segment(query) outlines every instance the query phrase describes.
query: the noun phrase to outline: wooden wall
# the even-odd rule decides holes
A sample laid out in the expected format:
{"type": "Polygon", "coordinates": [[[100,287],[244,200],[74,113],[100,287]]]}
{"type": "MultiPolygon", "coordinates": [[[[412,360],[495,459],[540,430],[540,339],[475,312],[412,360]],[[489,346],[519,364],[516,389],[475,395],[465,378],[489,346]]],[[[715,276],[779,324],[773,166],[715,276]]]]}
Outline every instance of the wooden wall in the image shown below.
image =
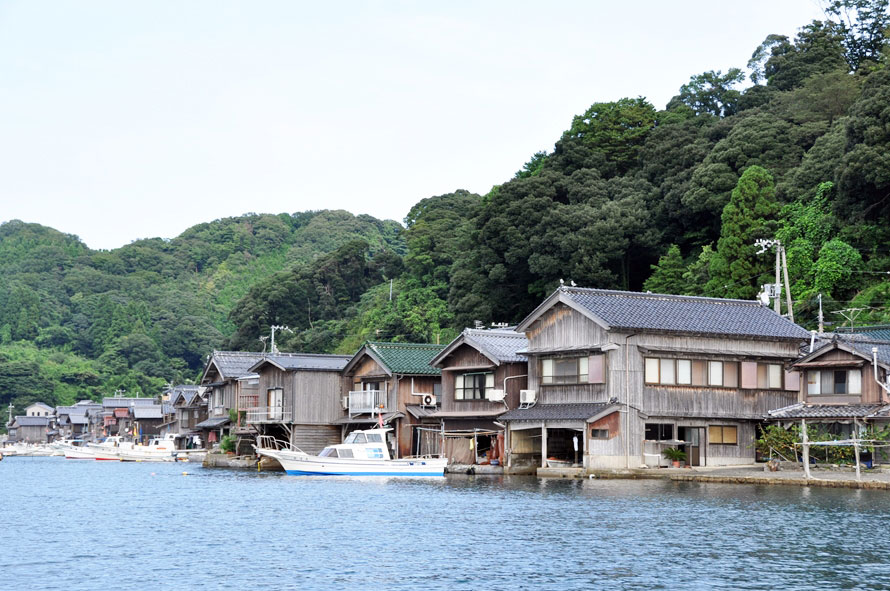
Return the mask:
{"type": "MultiPolygon", "coordinates": [[[[871,361],[866,361],[861,368],[861,395],[827,395],[823,394],[809,396],[808,391],[806,369],[800,370],[800,400],[811,403],[840,403],[863,404],[877,404],[883,401],[883,390],[874,379],[874,367],[871,361]]],[[[838,361],[845,362],[853,360],[864,361],[861,357],[839,349],[835,349],[816,358],[819,361],[838,361]]],[[[828,368],[812,368],[822,370],[832,370],[828,368]]],[[[836,369],[854,369],[847,367],[840,367],[836,369]]]]}
{"type": "Polygon", "coordinates": [[[293,426],[291,443],[309,454],[318,454],[324,447],[341,443],[341,432],[339,427],[327,425],[315,425],[297,424],[293,426]]]}
{"type": "MultiPolygon", "coordinates": [[[[592,445],[606,447],[602,452],[624,452],[624,437],[628,437],[630,465],[635,466],[640,464],[645,422],[658,422],[641,418],[640,411],[650,416],[757,420],[769,410],[793,404],[798,400],[798,392],[781,390],[748,390],[683,386],[645,386],[644,381],[644,357],[709,358],[715,360],[781,362],[798,358],[800,342],[794,341],[775,341],[748,339],[666,335],[655,333],[631,334],[614,331],[608,332],[585,316],[563,304],[558,303],[532,324],[526,333],[530,350],[570,351],[581,348],[611,343],[619,347],[606,353],[605,366],[606,384],[540,385],[538,355],[530,355],[528,369],[528,386],[538,392],[538,403],[603,402],[613,398],[628,405],[627,418],[622,417],[620,442],[613,440],[592,445]],[[640,347],[654,351],[650,354],[641,351],[640,347]]],[[[744,429],[754,428],[746,421],[744,429]]]]}
{"type": "Polygon", "coordinates": [[[292,412],[291,421],[300,424],[328,424],[342,416],[340,397],[340,377],[338,372],[328,371],[292,371],[286,372],[267,364],[260,370],[258,391],[260,408],[266,408],[268,403],[268,390],[282,387],[284,410],[292,412]]]}
{"type": "MultiPolygon", "coordinates": [[[[460,370],[448,370],[442,372],[442,411],[488,411],[504,409],[504,404],[500,402],[492,402],[485,400],[455,400],[454,395],[455,376],[466,371],[493,371],[494,377],[495,389],[504,389],[504,379],[511,376],[521,376],[527,374],[527,363],[505,363],[498,366],[471,346],[464,344],[458,348],[442,362],[445,367],[466,367],[474,369],[460,370]],[[481,366],[489,366],[491,369],[475,369],[481,366]]],[[[505,400],[510,409],[515,408],[519,405],[519,390],[526,388],[527,378],[518,378],[507,381],[506,394],[505,400]]]]}

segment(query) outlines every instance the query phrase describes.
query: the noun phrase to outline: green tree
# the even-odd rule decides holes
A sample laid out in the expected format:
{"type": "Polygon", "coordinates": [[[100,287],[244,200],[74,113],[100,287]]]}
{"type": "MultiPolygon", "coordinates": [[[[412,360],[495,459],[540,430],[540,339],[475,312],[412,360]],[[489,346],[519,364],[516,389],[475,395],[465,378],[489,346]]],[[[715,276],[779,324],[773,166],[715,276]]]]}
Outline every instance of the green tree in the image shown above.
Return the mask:
{"type": "Polygon", "coordinates": [[[719,117],[725,117],[736,113],[741,94],[735,87],[744,81],[745,75],[739,68],[730,68],[725,75],[720,71],[709,71],[691,77],[689,82],[680,88],[680,93],[668,103],[667,108],[670,109],[680,103],[688,105],[697,114],[707,113],[719,117]]]}
{"type": "Polygon", "coordinates": [[[655,108],[643,98],[623,98],[615,102],[595,103],[582,114],[574,117],[570,128],[563,135],[562,141],[577,140],[588,149],[603,156],[605,160],[614,164],[619,173],[627,171],[636,163],[638,152],[647,134],[655,124],[656,118],[655,108]]]}
{"type": "Polygon", "coordinates": [[[776,217],[779,212],[779,206],[775,199],[773,177],[765,168],[753,166],[743,172],[722,215],[721,235],[717,245],[717,255],[712,259],[710,270],[711,278],[706,287],[706,292],[723,297],[746,299],[753,299],[759,290],[760,285],[769,281],[770,264],[768,258],[757,254],[758,247],[754,244],[757,239],[773,238],[776,228],[776,217]]]}
{"type": "Polygon", "coordinates": [[[653,272],[643,285],[643,289],[654,293],[687,294],[687,286],[683,275],[687,271],[678,245],[672,244],[664,255],[659,259],[658,264],[650,266],[653,272]]]}

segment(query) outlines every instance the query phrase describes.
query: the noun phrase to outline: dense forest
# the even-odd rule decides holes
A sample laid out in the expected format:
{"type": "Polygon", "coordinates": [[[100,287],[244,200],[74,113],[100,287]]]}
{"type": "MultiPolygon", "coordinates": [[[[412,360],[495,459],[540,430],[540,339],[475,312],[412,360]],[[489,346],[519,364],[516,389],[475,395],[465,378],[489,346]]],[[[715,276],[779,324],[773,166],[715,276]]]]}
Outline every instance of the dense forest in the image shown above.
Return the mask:
{"type": "Polygon", "coordinates": [[[19,220],[0,225],[0,403],[22,405],[38,399],[54,405],[115,392],[155,394],[167,383],[197,379],[206,356],[214,347],[262,351],[271,324],[292,328],[275,336],[282,350],[353,353],[365,339],[446,342],[475,322],[517,322],[564,279],[584,286],[751,299],[773,278],[774,253],[758,253],[755,239],[779,239],[786,249],[795,319],[807,327],[814,325],[820,296],[828,323],[840,324],[839,309],[859,308],[857,324],[890,322],[890,67],[888,0],[838,0],[828,4],[824,20],[803,25],[794,39],[770,34],[742,67],[693,74],[662,111],[640,96],[595,103],[568,123],[551,151],[533,154],[514,176],[482,196],[463,191],[421,199],[401,224],[335,211],[272,215],[249,214],[195,226],[173,240],[141,240],[112,251],[90,251],[77,238],[19,220]]]}

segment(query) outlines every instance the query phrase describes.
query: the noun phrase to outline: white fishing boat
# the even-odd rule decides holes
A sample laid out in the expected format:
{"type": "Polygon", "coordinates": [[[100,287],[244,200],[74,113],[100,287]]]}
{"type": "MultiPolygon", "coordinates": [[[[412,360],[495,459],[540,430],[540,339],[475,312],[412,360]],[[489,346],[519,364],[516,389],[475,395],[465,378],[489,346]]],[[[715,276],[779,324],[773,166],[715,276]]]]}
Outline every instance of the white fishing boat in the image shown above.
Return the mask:
{"type": "Polygon", "coordinates": [[[121,451],[130,449],[134,446],[133,442],[126,441],[120,436],[109,436],[99,443],[90,443],[83,447],[84,452],[91,455],[92,459],[101,460],[121,460],[121,451]]]}
{"type": "Polygon", "coordinates": [[[418,457],[392,459],[386,441],[386,432],[392,430],[386,427],[365,430],[356,430],[349,434],[344,443],[326,447],[317,455],[308,454],[298,449],[278,449],[278,443],[270,437],[261,436],[256,447],[257,454],[276,459],[288,474],[297,475],[397,476],[442,477],[448,460],[446,458],[418,457]]]}
{"type": "Polygon", "coordinates": [[[119,454],[121,461],[169,462],[175,460],[175,435],[169,433],[162,438],[152,438],[147,445],[135,445],[131,447],[120,449],[119,454]]]}

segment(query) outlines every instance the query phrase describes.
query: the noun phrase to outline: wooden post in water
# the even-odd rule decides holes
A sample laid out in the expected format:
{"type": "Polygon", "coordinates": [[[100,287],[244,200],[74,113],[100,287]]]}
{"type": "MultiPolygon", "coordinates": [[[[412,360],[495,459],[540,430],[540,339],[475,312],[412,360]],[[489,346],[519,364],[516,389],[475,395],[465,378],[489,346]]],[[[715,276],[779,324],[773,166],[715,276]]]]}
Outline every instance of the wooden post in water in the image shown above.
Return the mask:
{"type": "Polygon", "coordinates": [[[541,467],[546,468],[548,464],[547,463],[547,436],[546,423],[542,421],[542,428],[541,426],[542,438],[541,446],[542,460],[541,467]]]}
{"type": "Polygon", "coordinates": [[[802,456],[805,479],[811,479],[809,463],[809,444],[806,423],[805,419],[801,419],[802,443],[802,456]]]}
{"type": "Polygon", "coordinates": [[[854,420],[853,441],[854,450],[856,465],[856,480],[861,482],[860,455],[860,442],[858,429],[858,425],[854,420]]]}

